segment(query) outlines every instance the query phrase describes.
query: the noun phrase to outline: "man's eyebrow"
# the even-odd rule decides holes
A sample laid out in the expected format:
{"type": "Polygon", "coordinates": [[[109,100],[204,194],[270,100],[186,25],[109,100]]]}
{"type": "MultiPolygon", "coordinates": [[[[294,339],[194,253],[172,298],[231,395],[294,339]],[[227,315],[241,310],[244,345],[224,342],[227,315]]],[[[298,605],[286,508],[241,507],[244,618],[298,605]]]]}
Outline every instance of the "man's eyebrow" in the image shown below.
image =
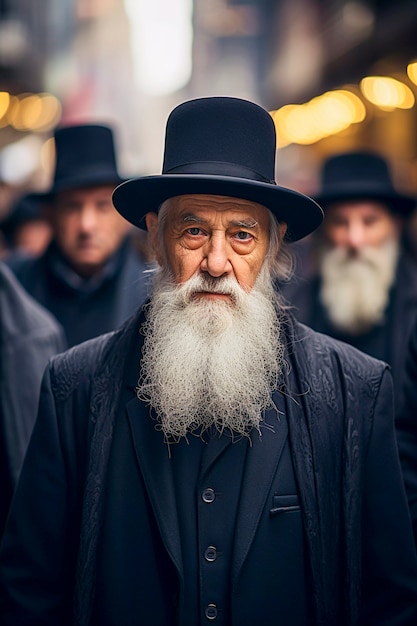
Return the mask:
{"type": "MultiPolygon", "coordinates": [[[[249,229],[253,229],[257,227],[259,223],[255,220],[250,218],[247,220],[238,220],[234,221],[232,220],[229,224],[232,226],[245,228],[249,229]]],[[[182,217],[182,222],[202,223],[204,224],[208,222],[205,219],[192,214],[187,214],[182,217]]]]}
{"type": "Polygon", "coordinates": [[[230,225],[251,229],[255,228],[258,226],[258,222],[254,219],[251,219],[247,220],[232,221],[230,225]]]}
{"type": "Polygon", "coordinates": [[[208,222],[204,219],[193,214],[186,214],[182,217],[182,221],[185,222],[201,223],[205,223],[208,222]]]}

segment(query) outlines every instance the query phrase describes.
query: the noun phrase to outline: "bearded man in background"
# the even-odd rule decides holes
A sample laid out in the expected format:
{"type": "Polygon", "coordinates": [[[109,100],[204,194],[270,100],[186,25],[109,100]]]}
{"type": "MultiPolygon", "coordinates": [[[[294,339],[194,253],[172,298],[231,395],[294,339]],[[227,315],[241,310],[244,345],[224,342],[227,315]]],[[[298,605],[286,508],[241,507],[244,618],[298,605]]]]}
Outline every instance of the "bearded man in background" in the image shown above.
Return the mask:
{"type": "Polygon", "coordinates": [[[407,343],[417,311],[417,264],[405,245],[404,232],[405,224],[415,205],[415,199],[397,190],[393,185],[387,161],[379,155],[369,152],[350,152],[332,156],[324,162],[321,177],[321,188],[316,198],[325,211],[324,225],[310,238],[308,271],[283,287],[283,291],[296,317],[316,330],[337,338],[391,365],[396,398],[400,398],[407,343]]]}
{"type": "Polygon", "coordinates": [[[192,100],[176,107],[167,122],[163,175],[136,178],[119,186],[112,195],[115,206],[126,219],[141,227],[144,219],[159,267],[150,301],[119,330],[80,345],[54,359],[45,373],[39,414],[0,551],[0,606],[4,625],[199,626],[210,623],[244,626],[279,624],[283,626],[410,626],[417,621],[417,560],[394,435],[391,376],[385,364],[298,324],[286,311],[273,285],[286,275],[285,244],[301,239],[321,224],[322,210],[311,198],[277,185],[274,180],[276,140],[273,119],[262,107],[244,100],[224,97],[192,100]]]}

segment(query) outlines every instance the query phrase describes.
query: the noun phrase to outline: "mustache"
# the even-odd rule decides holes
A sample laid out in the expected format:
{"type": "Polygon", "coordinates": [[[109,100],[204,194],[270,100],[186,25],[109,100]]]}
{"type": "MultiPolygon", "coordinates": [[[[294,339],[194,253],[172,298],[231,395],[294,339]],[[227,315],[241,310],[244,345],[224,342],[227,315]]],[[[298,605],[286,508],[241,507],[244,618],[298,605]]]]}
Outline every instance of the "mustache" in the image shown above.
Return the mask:
{"type": "Polygon", "coordinates": [[[224,277],[216,278],[206,274],[196,274],[187,281],[178,287],[179,294],[182,296],[182,301],[184,305],[189,304],[192,302],[196,294],[201,293],[214,293],[229,296],[236,305],[248,294],[234,277],[224,277]]]}
{"type": "Polygon", "coordinates": [[[332,255],[333,262],[343,267],[347,266],[351,266],[359,263],[373,268],[379,268],[381,260],[381,253],[379,248],[374,248],[370,246],[365,246],[361,249],[341,248],[332,248],[325,253],[326,256],[332,255]]]}

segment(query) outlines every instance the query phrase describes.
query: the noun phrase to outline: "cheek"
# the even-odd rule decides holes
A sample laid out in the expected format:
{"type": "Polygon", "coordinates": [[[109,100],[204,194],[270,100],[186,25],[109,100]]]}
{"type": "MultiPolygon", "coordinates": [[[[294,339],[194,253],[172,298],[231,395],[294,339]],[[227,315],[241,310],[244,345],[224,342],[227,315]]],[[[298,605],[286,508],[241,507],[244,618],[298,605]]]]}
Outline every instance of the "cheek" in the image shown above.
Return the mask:
{"type": "Polygon", "coordinates": [[[107,222],[105,229],[104,229],[106,233],[109,240],[115,243],[119,243],[127,234],[130,228],[128,224],[117,219],[115,220],[112,219],[107,222]]]}
{"type": "Polygon", "coordinates": [[[335,245],[343,245],[346,238],[344,235],[344,229],[339,227],[333,226],[326,224],[324,227],[324,233],[326,238],[330,244],[335,245]]]}
{"type": "Polygon", "coordinates": [[[247,288],[252,289],[261,270],[265,259],[265,255],[261,256],[257,255],[256,257],[249,258],[244,256],[238,257],[234,260],[233,267],[235,276],[240,285],[247,288]]]}
{"type": "Polygon", "coordinates": [[[202,257],[201,252],[197,250],[185,250],[179,246],[167,251],[168,261],[170,268],[174,275],[177,282],[185,282],[195,274],[200,268],[202,257]]]}
{"type": "Polygon", "coordinates": [[[55,237],[59,243],[63,245],[67,244],[71,241],[76,238],[78,229],[77,222],[76,218],[69,216],[64,217],[66,218],[58,219],[56,220],[54,228],[55,232],[55,237]]]}
{"type": "Polygon", "coordinates": [[[395,226],[390,224],[385,224],[380,227],[375,237],[376,241],[375,245],[381,245],[393,238],[395,239],[397,236],[397,230],[395,226]]]}

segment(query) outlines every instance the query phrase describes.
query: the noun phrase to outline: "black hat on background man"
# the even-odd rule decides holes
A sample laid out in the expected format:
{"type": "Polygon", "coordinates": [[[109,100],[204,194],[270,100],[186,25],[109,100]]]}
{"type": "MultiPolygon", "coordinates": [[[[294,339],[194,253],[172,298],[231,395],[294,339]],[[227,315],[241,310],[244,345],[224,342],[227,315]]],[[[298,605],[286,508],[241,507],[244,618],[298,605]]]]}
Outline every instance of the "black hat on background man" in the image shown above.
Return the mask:
{"type": "Polygon", "coordinates": [[[55,144],[55,167],[52,186],[42,197],[45,201],[51,201],[54,195],[59,192],[80,187],[89,187],[110,184],[116,186],[125,180],[120,175],[117,166],[113,130],[108,126],[96,124],[84,124],[61,127],[55,130],[54,134],[55,144]]]}
{"type": "Polygon", "coordinates": [[[145,228],[143,217],[149,212],[157,212],[160,206],[166,199],[182,194],[214,194],[240,198],[259,203],[269,208],[279,221],[287,222],[286,240],[293,241],[300,239],[316,229],[322,221],[323,212],[316,202],[303,194],[277,185],[275,179],[276,134],[273,119],[266,110],[254,103],[237,98],[223,97],[208,97],[189,101],[179,105],[171,113],[167,120],[163,169],[161,175],[143,177],[130,180],[117,187],[113,194],[113,201],[117,209],[128,221],[141,228],[145,228]]]}
{"type": "Polygon", "coordinates": [[[330,204],[341,201],[367,199],[383,202],[395,213],[405,216],[409,215],[415,206],[415,198],[399,191],[395,187],[392,180],[388,163],[381,155],[366,151],[341,153],[330,157],[323,163],[321,178],[321,189],[315,198],[325,210],[330,204]]]}

